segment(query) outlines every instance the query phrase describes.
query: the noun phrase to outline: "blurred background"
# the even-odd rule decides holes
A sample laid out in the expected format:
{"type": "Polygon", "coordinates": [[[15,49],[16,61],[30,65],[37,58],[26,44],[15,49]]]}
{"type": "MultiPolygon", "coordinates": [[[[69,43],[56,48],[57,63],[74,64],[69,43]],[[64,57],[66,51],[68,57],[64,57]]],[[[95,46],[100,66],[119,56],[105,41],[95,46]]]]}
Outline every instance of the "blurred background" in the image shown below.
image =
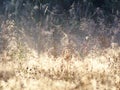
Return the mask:
{"type": "MultiPolygon", "coordinates": [[[[73,48],[79,52],[83,53],[83,49],[84,50],[86,54],[87,52],[94,49],[107,48],[113,46],[119,46],[120,44],[120,28],[119,30],[120,24],[120,1],[118,0],[0,0],[0,30],[2,35],[1,36],[3,42],[0,43],[2,43],[7,41],[4,36],[4,34],[8,32],[8,30],[4,28],[8,26],[7,23],[9,24],[8,20],[12,21],[13,19],[13,23],[18,27],[13,29],[15,29],[18,36],[16,37],[22,37],[21,42],[25,42],[30,47],[38,51],[38,53],[39,53],[51,50],[51,47],[58,54],[61,52],[64,47],[68,47],[73,48]],[[24,33],[25,35],[22,34],[24,33]]],[[[4,44],[4,49],[7,44],[8,43],[4,44]]]]}

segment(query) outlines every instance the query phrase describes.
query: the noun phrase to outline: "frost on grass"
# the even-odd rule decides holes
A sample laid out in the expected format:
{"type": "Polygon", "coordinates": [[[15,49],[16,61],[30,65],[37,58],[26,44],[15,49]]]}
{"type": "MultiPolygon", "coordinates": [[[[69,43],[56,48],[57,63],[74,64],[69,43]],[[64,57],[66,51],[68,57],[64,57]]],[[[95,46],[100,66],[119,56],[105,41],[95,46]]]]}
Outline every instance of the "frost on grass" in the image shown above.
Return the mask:
{"type": "MultiPolygon", "coordinates": [[[[36,42],[32,36],[35,36],[30,34],[26,34],[24,28],[20,28],[16,26],[13,21],[12,23],[7,21],[3,28],[5,30],[9,33],[5,33],[6,38],[4,36],[1,38],[5,38],[7,40],[8,44],[6,44],[6,49],[1,53],[1,57],[3,57],[0,61],[0,89],[3,90],[104,90],[102,89],[109,90],[119,90],[120,88],[120,48],[119,46],[106,48],[102,49],[94,49],[96,46],[92,47],[93,49],[94,50],[89,50],[90,47],[87,46],[91,45],[88,38],[90,37],[91,39],[91,36],[85,37],[87,38],[85,42],[89,42],[89,43],[81,44],[85,47],[81,49],[77,48],[75,41],[80,41],[74,39],[79,38],[81,37],[70,37],[70,33],[62,32],[66,35],[59,35],[60,40],[59,43],[62,43],[61,46],[62,49],[58,49],[61,50],[59,53],[56,57],[51,53],[55,51],[54,47],[47,48],[40,53],[35,49],[37,48],[34,43],[36,42]],[[11,27],[8,25],[12,25],[11,27]],[[19,31],[19,33],[17,32],[15,31],[19,31]],[[10,37],[9,39],[6,37],[10,37]],[[14,31],[9,31],[12,30],[14,31]],[[62,38],[60,37],[63,36],[62,38]],[[25,42],[27,41],[28,43],[25,42]],[[33,47],[30,46],[32,45],[33,47]],[[90,52],[85,52],[88,51],[90,52]],[[9,59],[7,58],[10,57],[9,59]]],[[[46,38],[45,39],[46,41],[42,41],[38,43],[40,43],[45,42],[48,40],[49,43],[54,38],[51,38],[52,33],[48,34],[49,33],[45,34],[46,38]]],[[[86,27],[85,30],[90,29],[86,27]]],[[[81,33],[84,29],[83,27],[79,27],[83,28],[81,33]]],[[[96,42],[93,39],[92,42],[96,42]]],[[[46,44],[45,46],[50,46],[46,44]]],[[[36,29],[38,28],[39,29],[37,26],[36,29]]],[[[32,34],[34,34],[33,31],[32,34]]],[[[49,32],[51,31],[46,31],[49,32]]]]}

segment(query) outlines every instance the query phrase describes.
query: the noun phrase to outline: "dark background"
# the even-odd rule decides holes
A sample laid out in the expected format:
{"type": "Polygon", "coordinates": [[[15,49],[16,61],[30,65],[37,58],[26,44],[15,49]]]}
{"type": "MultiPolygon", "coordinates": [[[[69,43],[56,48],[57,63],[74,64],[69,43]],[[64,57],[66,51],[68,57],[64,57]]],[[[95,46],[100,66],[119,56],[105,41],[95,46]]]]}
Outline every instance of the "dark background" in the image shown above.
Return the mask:
{"type": "Polygon", "coordinates": [[[70,11],[72,11],[73,14],[74,12],[74,16],[79,22],[81,18],[91,18],[95,20],[99,17],[99,18],[103,18],[109,22],[113,22],[114,18],[117,17],[119,18],[120,14],[120,0],[0,0],[0,14],[6,16],[6,18],[19,18],[23,17],[28,18],[28,16],[33,18],[37,21],[39,21],[42,16],[42,18],[44,17],[45,19],[46,15],[48,15],[53,14],[57,16],[63,17],[67,17],[67,18],[71,16],[72,15],[70,11]]]}

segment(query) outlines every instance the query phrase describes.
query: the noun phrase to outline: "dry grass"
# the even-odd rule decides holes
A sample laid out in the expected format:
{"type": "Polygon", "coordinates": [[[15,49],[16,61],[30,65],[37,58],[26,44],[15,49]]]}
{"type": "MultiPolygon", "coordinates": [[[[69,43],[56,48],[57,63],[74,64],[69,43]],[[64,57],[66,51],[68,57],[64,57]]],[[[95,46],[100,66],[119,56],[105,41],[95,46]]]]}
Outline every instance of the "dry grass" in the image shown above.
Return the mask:
{"type": "MultiPolygon", "coordinates": [[[[107,48],[103,50],[92,50],[88,53],[84,55],[84,59],[82,53],[78,53],[75,49],[71,49],[68,47],[63,48],[59,55],[56,56],[58,57],[54,57],[54,54],[50,54],[52,49],[39,54],[36,50],[25,43],[19,42],[21,41],[15,33],[14,35],[14,30],[16,33],[16,26],[12,24],[9,24],[13,27],[7,26],[4,27],[8,27],[7,32],[10,30],[13,30],[10,37],[11,38],[15,37],[11,40],[6,39],[8,43],[8,45],[6,45],[7,50],[6,48],[0,55],[1,55],[0,62],[0,90],[119,90],[120,88],[120,47],[111,48],[107,48]]],[[[9,33],[4,34],[6,35],[10,35],[9,33]]],[[[11,22],[6,22],[9,23],[11,22]]]]}
{"type": "Polygon", "coordinates": [[[59,57],[55,59],[53,58],[51,58],[45,53],[39,56],[37,54],[35,51],[31,50],[31,53],[27,54],[26,56],[26,60],[22,61],[18,61],[14,60],[6,62],[2,61],[0,67],[1,65],[0,76],[0,83],[1,81],[0,88],[3,90],[29,90],[35,90],[33,89],[40,90],[89,90],[99,90],[103,89],[108,90],[119,90],[120,88],[120,62],[120,48],[116,48],[118,49],[108,49],[97,53],[99,53],[100,54],[93,53],[89,54],[84,60],[80,60],[76,57],[72,57],[70,61],[66,61],[66,60],[67,59],[62,56],[59,57]]]}

